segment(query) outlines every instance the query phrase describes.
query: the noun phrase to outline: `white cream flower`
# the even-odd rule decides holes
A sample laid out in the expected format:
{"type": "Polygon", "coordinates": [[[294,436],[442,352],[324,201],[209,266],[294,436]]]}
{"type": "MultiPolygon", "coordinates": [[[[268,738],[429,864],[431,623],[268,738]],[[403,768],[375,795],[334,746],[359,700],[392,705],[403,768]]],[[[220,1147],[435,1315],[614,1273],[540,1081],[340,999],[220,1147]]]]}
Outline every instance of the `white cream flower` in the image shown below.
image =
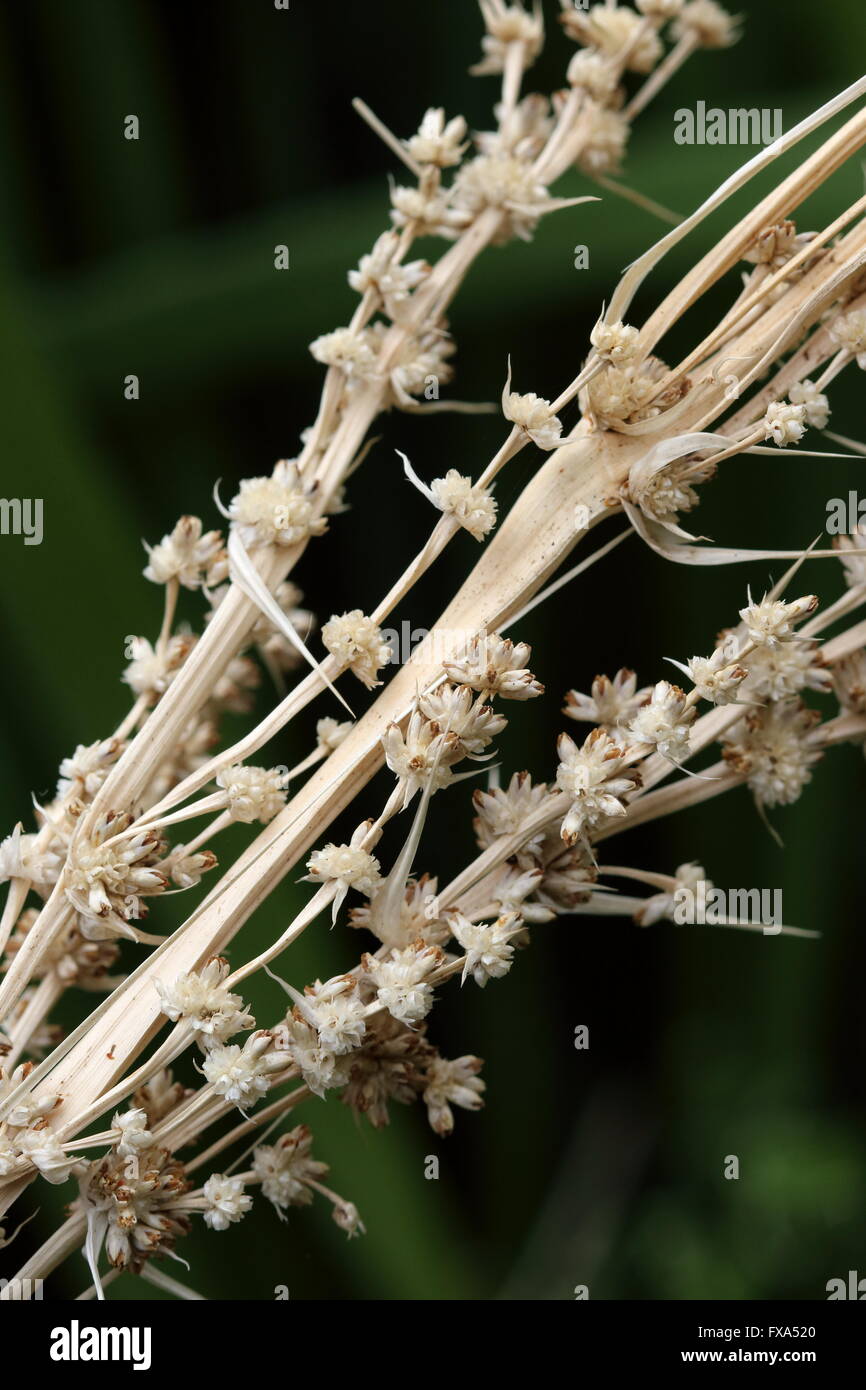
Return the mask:
{"type": "Polygon", "coordinates": [[[207,580],[208,574],[223,552],[223,538],[219,531],[204,532],[201,519],[194,516],[182,516],[173,529],[153,548],[144,543],[148,554],[148,563],[143,576],[154,583],[165,584],[175,580],[186,589],[200,588],[207,580]]]}
{"type": "Polygon", "coordinates": [[[433,1002],[433,989],[428,977],[444,962],[443,952],[437,947],[419,941],[402,949],[395,949],[384,961],[368,956],[364,958],[369,978],[376,987],[378,1002],[395,1018],[410,1025],[416,1025],[428,1014],[433,1002]]]}
{"type": "Polygon", "coordinates": [[[806,405],[797,405],[782,401],[770,403],[763,422],[766,438],[772,438],[775,444],[782,447],[798,443],[806,433],[806,405]]]}
{"type": "Polygon", "coordinates": [[[790,602],[772,599],[766,595],[760,602],[753,601],[749,592],[749,605],[739,612],[750,640],[757,645],[765,644],[771,646],[795,638],[795,625],[815,610],[818,604],[817,595],[807,595],[790,602]]]}
{"type": "Polygon", "coordinates": [[[503,395],[503,411],[505,418],[524,432],[530,440],[543,450],[548,451],[557,447],[561,441],[562,426],[558,417],[551,412],[551,403],[533,393],[521,394],[506,391],[503,395]]]}
{"type": "Polygon", "coordinates": [[[252,1206],[252,1197],[245,1193],[243,1180],[239,1177],[231,1177],[220,1174],[212,1174],[203,1185],[202,1193],[206,1206],[204,1217],[205,1224],[211,1229],[221,1231],[228,1229],[231,1224],[239,1222],[252,1206]]]}
{"type": "Polygon", "coordinates": [[[341,665],[347,666],[359,678],[368,690],[382,684],[377,678],[379,669],[390,662],[390,648],[384,640],[379,626],[358,608],[340,615],[333,615],[323,627],[321,635],[323,644],[341,665]]]}
{"type": "Polygon", "coordinates": [[[610,324],[600,320],[590,333],[590,341],[600,358],[619,366],[626,365],[634,359],[637,350],[638,330],[620,321],[610,324]]]}
{"type": "Polygon", "coordinates": [[[263,1195],[276,1206],[280,1213],[290,1205],[300,1206],[311,1203],[313,1193],[307,1184],[327,1175],[328,1165],[312,1158],[312,1135],[308,1126],[300,1125],[281,1137],[273,1146],[261,1145],[253,1151],[252,1170],[260,1181],[263,1195]]]}
{"type": "Polygon", "coordinates": [[[544,688],[535,678],[526,666],[532,651],[528,644],[513,642],[493,633],[474,637],[460,657],[443,662],[446,673],[456,685],[466,685],[479,692],[498,695],[503,699],[526,700],[543,694],[544,688]]]}
{"type": "Polygon", "coordinates": [[[327,528],[327,518],[316,515],[316,490],[307,486],[301,479],[294,460],[279,460],[271,477],[259,477],[242,480],[239,491],[229,504],[228,513],[246,547],[271,544],[283,547],[297,544],[313,536],[321,535],[327,528]]]}
{"type": "Polygon", "coordinates": [[[805,420],[809,427],[821,430],[825,429],[828,423],[830,415],[830,404],[827,396],[821,392],[815,383],[807,380],[793,385],[789,393],[789,399],[792,404],[805,407],[805,420]]]}
{"type": "Polygon", "coordinates": [[[361,846],[369,831],[371,822],[367,821],[361,824],[353,834],[351,843],[347,845],[327,844],[323,849],[314,851],[307,863],[308,873],[305,880],[320,883],[333,883],[338,886],[333,903],[333,917],[334,921],[350,887],[370,898],[382,882],[379,861],[361,846]]]}
{"type": "Polygon", "coordinates": [[[467,128],[466,122],[461,115],[446,122],[444,110],[440,108],[429,108],[424,114],[417,133],[405,142],[409,156],[419,165],[432,165],[441,169],[459,164],[467,147],[465,143],[467,128]]]}
{"type": "Polygon", "coordinates": [[[739,37],[739,19],[726,11],[714,0],[689,0],[672,29],[672,36],[677,40],[694,37],[701,46],[709,48],[721,48],[731,46],[739,37]]]}
{"type": "Polygon", "coordinates": [[[687,696],[680,688],[666,681],[661,681],[654,686],[649,701],[640,707],[632,719],[628,731],[631,741],[640,744],[652,744],[660,755],[676,763],[682,762],[688,754],[689,748],[690,727],[696,716],[696,708],[687,704],[687,696]]]}
{"type": "Polygon", "coordinates": [[[268,1089],[270,1075],[286,1066],[285,1054],[273,1049],[274,1036],[272,1032],[264,1030],[251,1035],[243,1045],[216,1043],[205,1054],[202,1067],[206,1080],[213,1085],[215,1093],[242,1109],[252,1106],[268,1089]]]}
{"type": "Polygon", "coordinates": [[[481,540],[495,527],[497,504],[488,489],[473,484],[471,478],[463,476],[451,468],[444,477],[434,479],[430,486],[431,497],[435,505],[443,514],[450,515],[477,540],[481,540]]]}
{"type": "Polygon", "coordinates": [[[489,980],[501,978],[510,971],[514,950],[512,938],[523,929],[523,919],[518,913],[509,913],[493,922],[473,922],[457,911],[447,914],[447,920],[453,936],[463,948],[465,954],[462,977],[463,982],[470,974],[478,986],[483,988],[489,980]]]}
{"type": "Polygon", "coordinates": [[[633,716],[651,695],[651,687],[638,689],[636,673],[626,668],[621,668],[612,680],[605,675],[596,676],[592,684],[590,696],[574,690],[568,692],[563,713],[575,721],[602,724],[610,731],[626,727],[633,716]]]}
{"type": "Polygon", "coordinates": [[[225,983],[230,971],[228,960],[218,956],[212,958],[198,971],[191,971],[177,976],[172,984],[166,985],[157,979],[156,984],[163,1013],[174,1022],[185,1019],[191,1023],[194,1030],[205,1039],[225,1040],[233,1034],[254,1027],[256,1022],[247,1012],[241,997],[229,991],[225,983]]]}
{"type": "Polygon", "coordinates": [[[225,791],[227,799],[227,810],[233,820],[248,823],[256,821],[266,824],[274,818],[285,805],[287,794],[287,785],[284,769],[235,764],[220,771],[215,778],[217,785],[225,791]]]}
{"type": "Polygon", "coordinates": [[[450,1134],[454,1126],[453,1106],[472,1111],[480,1109],[483,1104],[482,1095],[486,1085],[479,1075],[482,1065],[481,1059],[467,1055],[450,1061],[439,1057],[434,1058],[426,1072],[426,1084],[423,1094],[431,1126],[436,1133],[443,1136],[450,1134]]]}
{"type": "Polygon", "coordinates": [[[768,807],[794,803],[811,777],[811,768],[821,757],[821,752],[810,745],[809,735],[820,720],[819,711],[809,709],[796,699],[768,705],[751,712],[731,732],[724,745],[724,757],[733,770],[745,776],[759,805],[768,807]]]}
{"type": "Polygon", "coordinates": [[[639,776],[625,765],[625,750],[616,744],[604,729],[597,728],[590,733],[580,749],[567,734],[561,734],[556,745],[560,761],[557,771],[557,786],[573,799],[561,828],[561,837],[568,844],[573,844],[606,817],[626,815],[622,798],[639,785],[639,776]]]}

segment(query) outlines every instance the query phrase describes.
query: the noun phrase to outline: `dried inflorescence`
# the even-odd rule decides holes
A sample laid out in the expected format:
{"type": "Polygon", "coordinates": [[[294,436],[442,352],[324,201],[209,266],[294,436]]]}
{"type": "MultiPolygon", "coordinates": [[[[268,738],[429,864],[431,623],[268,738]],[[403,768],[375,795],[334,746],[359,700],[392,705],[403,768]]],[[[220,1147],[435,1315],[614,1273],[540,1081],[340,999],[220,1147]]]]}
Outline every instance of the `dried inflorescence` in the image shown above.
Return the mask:
{"type": "MultiPolygon", "coordinates": [[[[785,597],[798,565],[760,600],[748,600],[708,654],[674,661],[682,680],[641,684],[630,668],[595,677],[580,648],[563,715],[583,727],[579,740],[561,732],[544,781],[520,770],[501,786],[495,764],[472,796],[477,854],[447,883],[423,834],[433,795],[469,801],[454,785],[490,765],[508,722],[504,705],[543,697],[529,645],[508,634],[578,538],[618,512],[653,549],[682,563],[778,558],[773,552],[707,551],[679,525],[726,458],[793,446],[829,422],[831,381],[846,365],[866,366],[860,231],[803,233],[766,198],[642,327],[627,320],[634,289],[670,241],[633,267],[590,332],[572,381],[557,399],[512,391],[510,368],[500,402],[508,436],[476,479],[450,467],[425,484],[404,455],[404,472],[434,510],[430,538],[377,608],[323,615],[316,656],[309,644],[318,621],[288,575],[308,544],[342,519],[345,485],[366,457],[365,436],[379,412],[439,410],[455,369],[446,312],[475,255],[488,246],[531,237],[541,217],[566,205],[550,188],[570,168],[604,180],[619,167],[635,116],[693,50],[732,44],[738,25],[714,0],[654,0],[562,8],[562,29],[581,46],[567,65],[567,87],[553,96],[521,95],[521,81],[545,39],[541,8],[484,0],[481,72],[502,75],[494,128],[471,137],[464,119],[433,107],[404,141],[358,104],[407,171],[391,191],[390,223],[348,276],[359,302],[347,325],[316,337],[310,352],[327,369],[319,409],[297,456],[243,482],[225,510],[226,535],[187,515],[147,552],[146,578],[164,590],[164,618],[158,637],[131,639],[124,678],[134,704],[115,732],[63,759],[55,800],[38,808],[35,833],[16,827],[0,846],[0,874],[11,883],[0,929],[0,1212],[31,1177],[79,1182],[64,1238],[35,1257],[40,1273],[80,1246],[101,1292],[101,1250],[112,1268],[154,1280],[197,1214],[213,1232],[227,1232],[250,1211],[257,1186],[280,1215],[321,1195],[348,1236],[364,1231],[356,1206],[324,1186],[329,1166],[313,1155],[313,1132],[292,1113],[328,1093],[381,1129],[393,1105],[419,1102],[437,1136],[452,1132],[456,1110],[478,1110],[485,1090],[479,1057],[442,1058],[431,1033],[437,996],[453,981],[482,989],[507,975],[533,938],[565,914],[623,914],[646,926],[672,919],[678,895],[709,881],[697,862],[668,874],[607,863],[601,845],[635,823],[747,783],[761,813],[797,800],[825,749],[841,741],[866,746],[866,657],[856,624],[824,646],[820,634],[866,598],[866,531],[835,542],[849,591],[822,617],[813,596],[785,597]],[[350,969],[287,991],[286,1011],[259,1027],[244,999],[246,978],[277,961],[291,979],[291,942],[324,912],[339,923],[348,898],[350,926],[368,934],[350,969]],[[388,615],[461,529],[483,545],[478,565],[446,610],[443,650],[427,640],[399,667],[385,638],[388,615]],[[356,722],[320,717],[313,749],[293,768],[253,759],[312,700],[344,676],[369,708],[356,722]],[[719,325],[675,367],[656,355],[662,332],[739,257],[748,269],[719,325]],[[151,938],[137,926],[150,903],[196,887],[217,862],[209,843],[232,826],[257,826],[240,855],[174,935],[151,938]],[[302,863],[310,898],[255,960],[232,965],[228,946],[256,905],[302,863]],[[83,1038],[54,1053],[53,1006],[67,989],[111,991],[83,1038]],[[526,446],[547,456],[501,526],[493,489],[499,470],[526,446]],[[283,697],[237,744],[223,747],[222,715],[248,712],[270,677],[283,697]],[[194,1170],[265,1126],[250,1149],[195,1187],[194,1170]],[[723,756],[712,769],[652,792],[715,741],[723,756]],[[192,1045],[197,1085],[185,1088],[162,1065],[192,1045]],[[383,765],[389,789],[379,809],[354,804],[383,765]],[[132,980],[111,974],[132,952],[163,942],[132,980]],[[205,601],[200,637],[177,617],[178,602],[205,601]],[[415,240],[432,235],[449,243],[439,261],[414,255],[415,240]],[[834,690],[841,710],[825,720],[805,699],[834,690]],[[652,890],[638,900],[611,891],[620,876],[652,890]],[[388,826],[405,810],[403,842],[392,844],[388,826]],[[563,411],[575,400],[581,417],[568,434],[563,411]],[[197,1159],[194,1147],[214,1125],[223,1127],[197,1159]],[[173,826],[203,822],[175,843],[173,826]],[[159,1026],[167,1045],[144,1051],[159,1026]],[[347,829],[328,827],[351,804],[347,829]]],[[[832,139],[820,171],[804,165],[802,198],[836,166],[832,139]]]]}

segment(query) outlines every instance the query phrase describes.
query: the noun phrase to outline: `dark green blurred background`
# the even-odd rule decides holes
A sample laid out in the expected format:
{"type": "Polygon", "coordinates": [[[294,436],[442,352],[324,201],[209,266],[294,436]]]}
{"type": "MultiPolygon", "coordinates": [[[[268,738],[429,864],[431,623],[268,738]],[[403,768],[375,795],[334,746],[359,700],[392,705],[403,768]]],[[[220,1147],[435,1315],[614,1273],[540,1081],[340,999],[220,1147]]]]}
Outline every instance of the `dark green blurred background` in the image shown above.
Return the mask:
{"type": "MultiPolygon", "coordinates": [[[[293,3],[287,14],[268,1],[6,0],[0,21],[0,161],[3,495],[45,498],[45,540],[40,548],[2,537],[5,755],[0,829],[27,815],[30,795],[50,795],[61,756],[109,732],[125,710],[124,635],[157,632],[161,594],[141,578],[143,537],[155,542],[183,511],[217,522],[209,494],[298,451],[298,433],[312,421],[321,375],[306,349],[313,336],[348,321],[355,301],[345,277],[385,225],[392,158],[349,109],[358,94],[400,135],[410,135],[429,104],[488,129],[496,82],[467,76],[479,53],[480,23],[470,0],[293,3]],[[273,270],[275,244],[289,245],[291,271],[273,270]],[[124,401],[123,377],[140,376],[141,400],[124,401]],[[139,115],[139,142],[123,139],[123,118],[139,115]]],[[[845,748],[825,760],[800,804],[773,817],[787,848],[773,844],[745,791],[617,842],[616,858],[666,872],[695,857],[720,886],[783,888],[785,921],[822,932],[818,942],[575,918],[539,929],[508,978],[485,989],[445,990],[430,1025],[446,1056],[475,1051],[486,1059],[487,1109],[459,1117],[453,1139],[437,1141],[417,1111],[398,1111],[388,1131],[360,1127],[335,1098],[308,1106],[318,1155],[332,1163],[333,1186],[360,1206],[369,1234],[348,1245],[319,1204],[281,1225],[266,1202],[227,1235],[195,1232],[181,1252],[193,1265],[188,1281],[209,1297],[264,1299],[283,1283],[293,1298],[571,1298],[578,1283],[600,1299],[824,1298],[827,1279],[866,1267],[863,1096],[862,754],[845,748]],[[723,1180],[727,1154],[740,1156],[740,1181],[723,1180]],[[590,1051],[574,1051],[576,1025],[590,1026],[590,1051]],[[424,1180],[427,1154],[440,1156],[441,1180],[424,1180]]],[[[634,541],[520,626],[548,696],[515,712],[501,747],[504,777],[520,767],[551,776],[562,693],[629,663],[646,683],[669,673],[662,658],[706,652],[771,566],[695,571],[665,564],[634,541]]],[[[575,373],[597,313],[622,267],[662,232],[654,218],[613,197],[547,219],[533,241],[486,253],[453,311],[460,399],[497,399],[511,351],[517,388],[554,397],[575,373]],[[573,269],[575,244],[590,246],[590,270],[573,269]]],[[[782,107],[786,128],[855,77],[866,38],[862,0],[741,0],[746,37],[732,52],[699,54],[637,124],[623,179],[665,205],[686,213],[749,152],[673,145],[673,111],[683,104],[782,107]]],[[[352,507],[308,553],[296,577],[320,617],[356,605],[369,611],[427,532],[429,513],[400,477],[396,446],[429,478],[451,466],[477,474],[503,436],[496,419],[391,415],[350,492],[352,507]]],[[[724,544],[801,546],[822,529],[826,500],[856,485],[849,465],[785,458],[733,460],[706,494],[699,527],[724,544]]],[[[469,792],[438,797],[418,867],[449,876],[471,851],[469,792]]],[[[350,966],[361,942],[342,925],[310,931],[279,965],[294,984],[350,966]]],[[[399,616],[427,626],[477,553],[463,536],[399,616]]],[[[637,317],[749,202],[741,197],[665,262],[642,294],[637,317]]],[[[273,937],[310,890],[287,882],[238,938],[235,960],[273,937]]],[[[863,171],[855,160],[805,210],[800,229],[821,226],[863,191],[863,171]]],[[[861,376],[833,387],[835,429],[863,438],[861,376]]],[[[528,89],[558,87],[571,49],[554,25],[528,89]]],[[[14,1262],[46,1233],[70,1191],[40,1186],[41,1215],[17,1241],[14,1262]]],[[[307,750],[315,717],[339,710],[323,701],[281,739],[272,760],[291,764],[307,750]]],[[[669,352],[675,358],[735,290],[731,281],[691,317],[669,352]]],[[[497,494],[505,507],[539,461],[527,451],[505,474],[497,494]]],[[[89,1280],[78,1258],[48,1285],[54,1296],[74,1296],[89,1280]]],[[[260,1023],[281,1008],[280,990],[267,980],[252,993],[260,1023]]],[[[811,565],[807,583],[832,598],[841,584],[835,566],[811,565]]],[[[190,905],[188,897],[153,913],[157,930],[190,905]]],[[[148,1286],[126,1279],[111,1296],[147,1297],[148,1286]]],[[[386,784],[378,782],[359,809],[372,813],[386,784]]],[[[593,191],[575,174],[561,191],[593,191]]],[[[190,597],[182,616],[201,622],[190,597]]]]}

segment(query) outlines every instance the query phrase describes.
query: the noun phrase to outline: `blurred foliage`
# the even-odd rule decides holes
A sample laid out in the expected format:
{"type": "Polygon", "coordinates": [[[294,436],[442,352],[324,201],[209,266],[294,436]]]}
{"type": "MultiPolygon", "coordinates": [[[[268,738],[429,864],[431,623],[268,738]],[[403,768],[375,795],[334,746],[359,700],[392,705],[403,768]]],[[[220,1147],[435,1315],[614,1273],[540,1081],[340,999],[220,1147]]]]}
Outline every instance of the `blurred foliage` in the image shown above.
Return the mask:
{"type": "MultiPolygon", "coordinates": [[[[274,7],[270,0],[214,0],[207,7],[148,0],[33,0],[0,13],[0,332],[3,350],[4,492],[45,498],[45,544],[0,541],[6,732],[1,824],[26,817],[30,796],[50,794],[60,757],[109,731],[124,712],[123,637],[158,627],[160,595],[142,580],[141,536],[154,541],[186,510],[214,517],[209,495],[291,453],[314,411],[321,372],[305,350],[311,337],[349,319],[353,298],[344,277],[385,224],[391,158],[349,108],[357,93],[403,136],[434,103],[484,129],[496,86],[465,73],[478,54],[479,18],[467,0],[274,7]],[[290,246],[291,272],[273,271],[275,244],[290,246]],[[140,375],[141,400],[124,401],[123,376],[140,375]],[[123,118],[139,115],[140,141],[123,140],[123,118]]],[[[418,1113],[401,1112],[383,1133],[359,1126],[335,1098],[309,1106],[318,1155],[332,1164],[334,1187],[359,1203],[369,1234],[348,1245],[318,1204],[280,1224],[266,1203],[225,1236],[196,1231],[184,1247],[192,1284],[211,1298],[269,1298],[284,1283],[293,1298],[570,1298],[580,1282],[601,1298],[822,1298],[827,1279],[864,1263],[864,1203],[861,819],[864,767],[856,749],[828,757],[800,804],[774,817],[786,843],[780,852],[743,792],[628,837],[629,861],[665,871],[696,857],[719,885],[782,887],[787,921],[822,932],[817,942],[575,919],[540,928],[510,976],[484,992],[445,990],[430,1029],[447,1056],[473,1050],[487,1059],[488,1104],[446,1143],[434,1138],[418,1113]],[[740,1156],[740,1181],[723,1180],[725,1155],[740,1156]],[[425,1155],[440,1156],[441,1180],[424,1181],[425,1155]],[[577,1024],[590,1026],[590,1051],[572,1047],[577,1024]]],[[[517,388],[554,396],[573,375],[600,307],[623,267],[661,233],[650,215],[610,196],[547,220],[533,242],[490,252],[477,264],[453,312],[462,399],[497,399],[511,352],[517,388]],[[590,246],[590,271],[572,268],[578,243],[590,246]]],[[[628,663],[647,681],[665,675],[664,656],[705,652],[753,589],[769,583],[770,566],[691,572],[658,560],[633,541],[522,625],[548,697],[517,712],[502,746],[503,775],[523,766],[551,776],[562,693],[628,663]]],[[[740,162],[741,150],[673,145],[673,112],[684,103],[782,107],[786,128],[859,74],[853,60],[866,41],[866,9],[856,0],[815,8],[810,0],[739,0],[747,36],[733,52],[699,54],[637,123],[623,180],[666,206],[687,212],[740,162]]],[[[477,474],[502,437],[495,419],[393,416],[350,490],[353,511],[306,555],[297,578],[320,616],[353,604],[369,609],[424,535],[430,518],[401,478],[393,449],[403,448],[427,477],[449,465],[477,474]]],[[[848,493],[849,465],[785,458],[733,460],[705,496],[700,525],[720,542],[799,547],[822,530],[827,498],[848,493]]],[[[419,866],[448,876],[471,848],[467,793],[438,799],[419,866]]],[[[343,927],[307,933],[279,966],[294,984],[347,967],[357,957],[358,940],[343,927]]],[[[459,538],[400,616],[426,626],[476,556],[472,540],[459,538]]],[[[645,309],[750,202],[746,193],[665,260],[639,298],[645,309]]],[[[288,881],[241,933],[235,954],[261,950],[307,894],[288,881]]],[[[856,160],[803,210],[800,227],[823,225],[863,189],[856,160]]],[[[835,429],[862,438],[859,376],[833,386],[835,429]]],[[[730,281],[690,315],[665,348],[675,361],[731,293],[730,281]]],[[[569,50],[555,24],[529,88],[559,86],[569,50]]],[[[40,1215],[15,1245],[16,1258],[43,1237],[70,1193],[39,1190],[40,1215]]],[[[274,762],[301,757],[322,704],[281,737],[274,762]]],[[[538,461],[524,455],[503,476],[499,502],[506,507],[538,461]]],[[[83,1261],[71,1261],[48,1290],[72,1296],[88,1283],[83,1261]]],[[[275,1016],[283,996],[268,979],[251,996],[260,1020],[275,1016]]],[[[808,579],[826,599],[838,592],[839,574],[813,564],[808,579]]],[[[140,1281],[119,1281],[112,1297],[154,1296],[140,1281]]],[[[366,810],[379,805],[380,782],[363,797],[366,810]]],[[[576,174],[562,191],[588,191],[576,174]]]]}

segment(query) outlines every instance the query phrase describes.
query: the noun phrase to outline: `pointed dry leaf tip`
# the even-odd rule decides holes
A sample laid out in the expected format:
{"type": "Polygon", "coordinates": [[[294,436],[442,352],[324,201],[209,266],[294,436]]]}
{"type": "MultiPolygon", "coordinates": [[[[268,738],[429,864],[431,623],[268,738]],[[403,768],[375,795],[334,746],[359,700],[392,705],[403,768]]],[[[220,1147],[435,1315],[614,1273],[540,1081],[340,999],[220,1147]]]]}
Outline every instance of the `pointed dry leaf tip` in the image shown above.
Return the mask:
{"type": "Polygon", "coordinates": [[[327,527],[327,521],[315,513],[315,492],[302,482],[295,460],[279,460],[271,476],[246,479],[242,481],[238,492],[229,505],[228,513],[245,547],[273,544],[281,546],[294,545],[312,536],[321,535],[327,527]]]}
{"type": "Polygon", "coordinates": [[[830,326],[830,336],[839,347],[857,360],[858,366],[866,369],[866,310],[856,310],[835,320],[830,326]]]}
{"type": "Polygon", "coordinates": [[[173,530],[154,547],[144,544],[148,554],[148,564],[144,570],[144,577],[155,583],[166,584],[175,580],[186,589],[195,589],[211,583],[217,566],[225,559],[222,534],[218,531],[204,533],[201,519],[193,516],[183,516],[176,524],[173,530]]]}
{"type": "Polygon", "coordinates": [[[291,644],[317,673],[319,677],[351,715],[352,711],[326,674],[295,629],[289,617],[268,589],[246,549],[240,528],[232,528],[228,544],[232,581],[258,607],[261,612],[291,644]]]}
{"type": "Polygon", "coordinates": [[[478,0],[487,32],[481,40],[484,57],[469,70],[473,75],[497,75],[504,71],[510,45],[519,43],[522,49],[521,56],[523,67],[530,67],[543,48],[544,34],[543,19],[540,7],[537,3],[532,12],[527,12],[521,4],[506,5],[503,0],[478,0]]]}
{"type": "Polygon", "coordinates": [[[773,646],[796,639],[795,625],[815,610],[818,605],[818,598],[814,595],[807,595],[788,603],[767,597],[758,602],[753,602],[749,593],[749,605],[739,612],[750,640],[756,645],[773,646]]]}
{"type": "Polygon", "coordinates": [[[572,845],[599,824],[605,817],[626,815],[626,809],[622,798],[640,785],[639,775],[625,765],[626,749],[615,743],[605,729],[597,728],[590,733],[580,749],[567,734],[561,734],[556,745],[560,761],[556,781],[560,789],[574,799],[561,827],[561,836],[567,845],[572,845]]]}
{"type": "Polygon", "coordinates": [[[382,882],[379,860],[361,846],[369,834],[373,822],[365,821],[357,828],[349,845],[327,844],[323,849],[314,851],[307,863],[308,874],[305,881],[321,883],[332,883],[336,885],[332,916],[334,921],[350,887],[370,899],[382,882]]]}
{"type": "Polygon", "coordinates": [[[597,49],[607,60],[620,60],[626,55],[626,67],[629,71],[645,74],[650,72],[662,57],[664,50],[658,35],[634,10],[621,6],[598,3],[588,9],[566,8],[559,17],[569,37],[591,48],[597,49]]]}
{"type": "Polygon", "coordinates": [[[639,334],[637,329],[619,322],[609,324],[600,319],[590,334],[590,341],[600,358],[619,366],[624,366],[631,362],[636,354],[639,334]]]}
{"type": "Polygon", "coordinates": [[[809,736],[820,721],[820,714],[795,699],[771,704],[753,711],[737,724],[723,742],[723,755],[732,770],[745,777],[759,805],[767,807],[794,803],[811,779],[811,767],[821,758],[821,753],[809,744],[809,736]]]}
{"type": "Polygon", "coordinates": [[[517,644],[495,633],[475,636],[460,657],[443,663],[446,674],[456,685],[464,685],[487,695],[498,695],[504,699],[526,700],[543,694],[544,688],[536,679],[526,665],[532,653],[530,646],[524,643],[517,644]]]}
{"type": "Polygon", "coordinates": [[[383,683],[377,679],[380,668],[388,664],[391,659],[391,649],[384,640],[379,626],[359,609],[355,609],[341,615],[334,615],[322,628],[321,636],[324,646],[341,665],[349,668],[369,690],[383,683]]]}
{"type": "Polygon", "coordinates": [[[215,778],[217,785],[225,791],[227,800],[227,809],[232,820],[248,823],[256,821],[266,824],[276,816],[286,803],[287,795],[287,781],[285,769],[281,767],[269,768],[236,764],[220,771],[215,778]]]}
{"type": "Polygon", "coordinates": [[[454,166],[459,164],[469,144],[465,143],[467,131],[466,120],[460,115],[446,122],[444,110],[440,108],[428,108],[422,120],[417,133],[405,142],[408,152],[418,165],[433,165],[440,169],[454,166]]]}
{"type": "Polygon", "coordinates": [[[252,1197],[245,1192],[243,1178],[226,1176],[222,1174],[212,1174],[203,1185],[202,1196],[205,1205],[204,1220],[207,1227],[216,1231],[226,1231],[231,1224],[238,1223],[252,1207],[252,1197]]]}
{"type": "Polygon", "coordinates": [[[740,17],[732,15],[714,0],[689,0],[672,29],[674,39],[693,38],[701,47],[722,48],[732,46],[740,37],[740,17]]]}
{"type": "Polygon", "coordinates": [[[231,992],[225,983],[230,971],[228,961],[221,957],[212,957],[200,971],[191,971],[179,976],[169,985],[155,981],[163,1013],[174,1022],[186,1019],[203,1041],[224,1040],[236,1033],[255,1027],[255,1019],[248,1013],[241,997],[231,992]]]}
{"type": "Polygon", "coordinates": [[[690,727],[697,715],[694,706],[688,704],[687,696],[680,688],[663,680],[654,686],[649,700],[634,715],[628,730],[631,741],[637,744],[648,744],[654,747],[660,755],[676,763],[680,763],[687,757],[689,749],[690,727]]]}

